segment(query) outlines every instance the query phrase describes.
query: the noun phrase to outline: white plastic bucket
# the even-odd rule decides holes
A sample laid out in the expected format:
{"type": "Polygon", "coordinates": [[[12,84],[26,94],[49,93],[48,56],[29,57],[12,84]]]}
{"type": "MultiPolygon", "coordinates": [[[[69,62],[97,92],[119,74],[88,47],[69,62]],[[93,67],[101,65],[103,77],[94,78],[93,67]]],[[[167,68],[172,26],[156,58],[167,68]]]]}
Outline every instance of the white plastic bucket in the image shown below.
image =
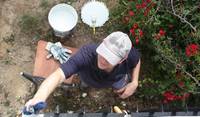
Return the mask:
{"type": "Polygon", "coordinates": [[[48,20],[50,25],[53,29],[54,30],[54,34],[59,37],[64,37],[69,34],[72,29],[76,26],[78,19],[78,15],[75,9],[71,6],[67,4],[63,3],[55,5],[53,8],[52,7],[48,15],[48,20]]]}

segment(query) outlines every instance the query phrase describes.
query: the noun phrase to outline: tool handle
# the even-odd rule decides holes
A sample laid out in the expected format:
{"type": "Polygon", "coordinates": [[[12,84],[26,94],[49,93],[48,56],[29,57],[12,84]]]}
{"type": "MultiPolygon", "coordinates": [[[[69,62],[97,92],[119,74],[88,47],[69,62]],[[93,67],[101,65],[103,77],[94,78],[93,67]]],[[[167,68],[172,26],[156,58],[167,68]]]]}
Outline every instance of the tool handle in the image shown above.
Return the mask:
{"type": "Polygon", "coordinates": [[[123,113],[121,109],[117,106],[114,106],[114,112],[119,113],[123,113]]]}

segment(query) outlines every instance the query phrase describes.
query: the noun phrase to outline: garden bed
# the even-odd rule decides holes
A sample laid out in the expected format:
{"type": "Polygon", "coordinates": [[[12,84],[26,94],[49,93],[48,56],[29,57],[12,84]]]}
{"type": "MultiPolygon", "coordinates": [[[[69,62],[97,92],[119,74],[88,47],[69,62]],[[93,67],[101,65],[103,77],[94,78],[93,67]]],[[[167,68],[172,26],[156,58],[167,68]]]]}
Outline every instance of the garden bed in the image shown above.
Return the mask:
{"type": "Polygon", "coordinates": [[[200,4],[198,1],[184,0],[179,1],[167,0],[104,0],[110,11],[110,18],[103,27],[96,29],[96,35],[93,36],[92,29],[82,22],[80,18],[77,25],[70,36],[65,39],[61,39],[53,35],[53,32],[48,23],[47,16],[50,8],[56,4],[63,2],[70,4],[80,13],[81,8],[87,0],[70,1],[46,0],[30,1],[20,0],[16,1],[10,0],[2,0],[0,3],[0,26],[1,24],[0,33],[0,91],[0,116],[15,116],[23,106],[30,95],[30,91],[32,87],[30,82],[21,79],[19,73],[22,71],[32,73],[37,43],[40,39],[53,42],[60,41],[65,45],[75,47],[79,47],[87,43],[98,43],[110,33],[117,30],[123,31],[130,35],[134,47],[138,49],[141,53],[141,62],[142,62],[139,82],[139,86],[136,93],[128,99],[123,100],[113,93],[111,89],[72,89],[68,91],[62,91],[58,89],[52,94],[48,100],[48,107],[45,112],[53,112],[57,104],[60,106],[61,112],[77,112],[84,109],[88,112],[93,113],[102,110],[108,110],[115,105],[132,112],[149,110],[153,109],[158,110],[167,110],[171,109],[184,111],[190,108],[195,108],[200,106],[200,91],[199,87],[200,75],[200,56],[199,52],[200,34],[199,26],[200,4]],[[82,96],[86,94],[86,97],[82,96]]]}

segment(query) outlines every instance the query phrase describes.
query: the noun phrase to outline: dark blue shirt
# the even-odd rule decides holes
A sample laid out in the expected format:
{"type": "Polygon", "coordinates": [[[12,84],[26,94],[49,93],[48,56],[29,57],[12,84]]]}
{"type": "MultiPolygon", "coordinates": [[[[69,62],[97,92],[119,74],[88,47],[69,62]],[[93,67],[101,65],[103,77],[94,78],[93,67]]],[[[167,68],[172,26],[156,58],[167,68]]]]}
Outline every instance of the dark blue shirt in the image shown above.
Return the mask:
{"type": "Polygon", "coordinates": [[[81,47],[78,52],[74,55],[65,63],[60,66],[64,73],[66,78],[67,78],[74,74],[78,73],[80,76],[81,80],[85,82],[88,85],[92,87],[99,88],[103,88],[112,87],[116,89],[118,89],[122,88],[123,83],[124,85],[125,80],[124,78],[125,74],[130,73],[132,69],[136,66],[140,58],[139,53],[136,49],[132,48],[129,54],[127,59],[125,61],[118,65],[110,72],[109,73],[98,68],[97,63],[97,56],[96,49],[98,46],[98,44],[89,44],[81,47]]]}

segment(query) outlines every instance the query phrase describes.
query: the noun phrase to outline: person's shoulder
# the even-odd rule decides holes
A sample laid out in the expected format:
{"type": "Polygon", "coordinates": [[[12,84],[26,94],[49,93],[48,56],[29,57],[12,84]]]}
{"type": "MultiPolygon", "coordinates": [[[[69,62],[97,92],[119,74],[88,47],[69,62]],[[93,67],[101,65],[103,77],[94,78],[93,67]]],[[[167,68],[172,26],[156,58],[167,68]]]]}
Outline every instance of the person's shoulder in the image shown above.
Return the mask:
{"type": "Polygon", "coordinates": [[[81,47],[82,49],[91,50],[96,50],[96,49],[98,45],[99,44],[93,43],[88,43],[90,44],[86,44],[81,47]]]}
{"type": "Polygon", "coordinates": [[[134,56],[132,55],[136,56],[140,56],[140,54],[139,50],[133,47],[132,47],[130,51],[129,55],[134,56]]]}
{"type": "Polygon", "coordinates": [[[92,43],[88,44],[86,44],[81,47],[80,49],[80,53],[85,56],[92,57],[96,56],[96,49],[98,46],[98,44],[92,43]]]}
{"type": "Polygon", "coordinates": [[[138,62],[140,58],[141,55],[140,54],[139,50],[135,48],[132,48],[130,51],[130,52],[127,59],[128,65],[130,68],[134,68],[138,62]]]}

